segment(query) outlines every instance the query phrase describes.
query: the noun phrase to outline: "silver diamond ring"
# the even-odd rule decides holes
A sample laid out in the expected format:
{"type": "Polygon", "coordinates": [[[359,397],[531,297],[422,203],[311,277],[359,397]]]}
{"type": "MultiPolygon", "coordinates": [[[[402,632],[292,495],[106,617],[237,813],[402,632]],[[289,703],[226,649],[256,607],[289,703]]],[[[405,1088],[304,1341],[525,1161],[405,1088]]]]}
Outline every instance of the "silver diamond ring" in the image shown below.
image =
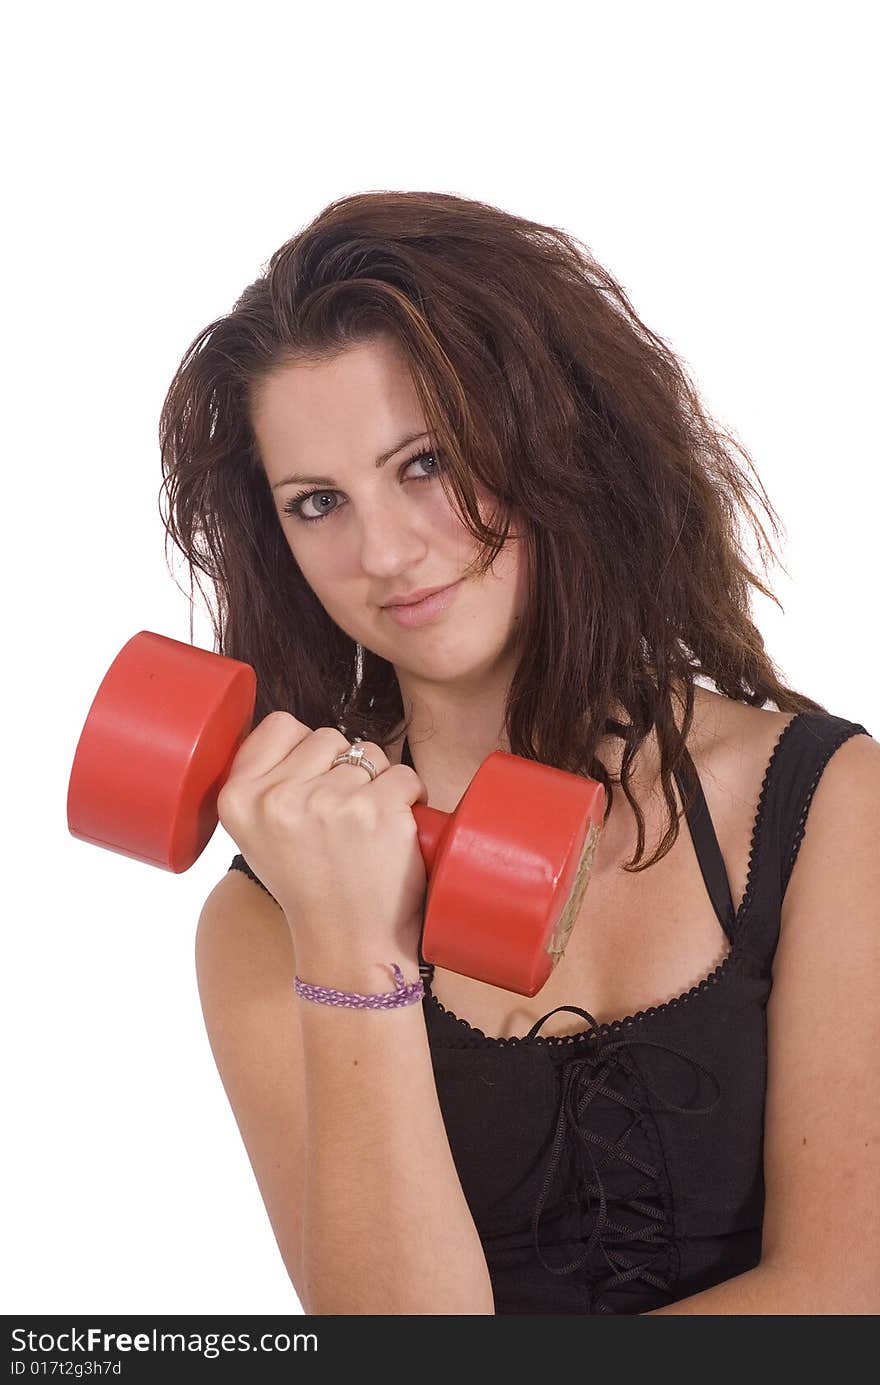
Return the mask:
{"type": "Polygon", "coordinates": [[[370,776],[371,782],[378,776],[379,772],[371,760],[365,757],[365,752],[358,746],[363,738],[357,737],[353,741],[352,746],[344,752],[340,752],[335,758],[330,767],[331,769],[341,764],[350,764],[365,769],[370,776]]]}

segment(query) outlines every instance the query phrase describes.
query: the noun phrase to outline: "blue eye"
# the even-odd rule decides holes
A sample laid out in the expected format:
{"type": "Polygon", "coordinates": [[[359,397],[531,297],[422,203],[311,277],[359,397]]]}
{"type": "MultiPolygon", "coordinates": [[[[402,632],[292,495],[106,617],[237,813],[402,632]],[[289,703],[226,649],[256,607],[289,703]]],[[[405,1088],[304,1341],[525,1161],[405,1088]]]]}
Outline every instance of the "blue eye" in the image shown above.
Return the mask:
{"type": "MultiPolygon", "coordinates": [[[[321,514],[310,516],[302,513],[302,508],[306,501],[315,497],[335,496],[337,492],[330,490],[306,490],[299,492],[285,502],[282,508],[284,513],[308,524],[320,522],[334,514],[339,507],[335,505],[321,514]]],[[[441,454],[430,451],[422,451],[409,459],[402,465],[402,471],[415,464],[433,461],[434,467],[426,475],[410,478],[416,481],[433,481],[442,469],[441,454]]]]}

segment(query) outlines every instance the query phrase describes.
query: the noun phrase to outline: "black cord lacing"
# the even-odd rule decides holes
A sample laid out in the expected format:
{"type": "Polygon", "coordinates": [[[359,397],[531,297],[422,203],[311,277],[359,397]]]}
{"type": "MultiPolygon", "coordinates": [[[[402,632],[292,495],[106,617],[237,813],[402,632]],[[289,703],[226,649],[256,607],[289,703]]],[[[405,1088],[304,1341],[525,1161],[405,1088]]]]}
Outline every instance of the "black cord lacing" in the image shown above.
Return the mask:
{"type": "MultiPolygon", "coordinates": [[[[662,1171],[625,1148],[634,1129],[646,1119],[646,1109],[632,1090],[622,1094],[607,1083],[614,1068],[622,1068],[632,1080],[633,1088],[644,1087],[667,1109],[686,1115],[707,1115],[717,1106],[722,1091],[716,1075],[699,1061],[675,1047],[639,1037],[606,1039],[593,1016],[576,1005],[557,1007],[582,1015],[596,1034],[596,1045],[563,1063],[563,1090],[548,1166],[532,1218],[533,1243],[539,1260],[551,1274],[569,1274],[581,1267],[598,1248],[611,1273],[602,1280],[590,1282],[590,1306],[607,1313],[613,1310],[595,1301],[610,1290],[637,1278],[667,1293],[672,1285],[651,1266],[666,1252],[668,1237],[668,1213],[663,1194],[662,1171]],[[596,1199],[597,1203],[591,1231],[580,1257],[562,1266],[550,1265],[542,1253],[538,1235],[541,1214],[562,1156],[568,1126],[589,1159],[593,1177],[581,1180],[589,1210],[596,1199]],[[668,1099],[636,1068],[628,1051],[638,1046],[664,1049],[711,1079],[717,1092],[710,1105],[681,1107],[668,1099]],[[631,1112],[633,1117],[623,1134],[612,1142],[586,1125],[587,1110],[596,1096],[608,1098],[631,1112]],[[615,1158],[643,1177],[625,1194],[607,1194],[593,1150],[601,1151],[603,1165],[615,1158]],[[641,1240],[651,1252],[637,1263],[616,1248],[622,1243],[631,1244],[641,1240]],[[624,1225],[612,1205],[638,1213],[646,1220],[641,1228],[624,1225]]],[[[554,1013],[554,1009],[535,1023],[529,1037],[554,1013]]]]}

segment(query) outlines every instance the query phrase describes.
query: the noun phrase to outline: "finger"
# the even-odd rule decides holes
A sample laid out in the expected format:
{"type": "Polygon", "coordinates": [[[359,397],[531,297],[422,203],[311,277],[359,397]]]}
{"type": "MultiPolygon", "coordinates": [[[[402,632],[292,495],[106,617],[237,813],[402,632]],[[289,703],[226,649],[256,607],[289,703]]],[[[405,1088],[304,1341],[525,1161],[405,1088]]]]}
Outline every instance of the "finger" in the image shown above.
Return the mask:
{"type": "Polygon", "coordinates": [[[369,762],[377,772],[375,776],[364,765],[344,761],[334,766],[331,762],[340,751],[336,750],[327,767],[334,783],[348,780],[352,788],[366,787],[387,772],[390,762],[386,754],[376,742],[360,741],[355,745],[346,742],[342,750],[354,749],[363,751],[364,761],[369,762]]]}
{"type": "MultiPolygon", "coordinates": [[[[405,806],[410,808],[418,801],[427,806],[428,794],[427,788],[413,768],[403,764],[392,764],[371,783],[364,785],[364,791],[386,800],[392,806],[405,806]]],[[[337,773],[338,766],[332,773],[337,773]]]]}
{"type": "Polygon", "coordinates": [[[277,710],[268,714],[244,740],[231,764],[228,778],[254,780],[274,774],[283,765],[287,765],[285,773],[289,774],[291,766],[286,763],[295,752],[298,756],[294,772],[296,777],[307,779],[325,771],[336,754],[350,744],[343,734],[332,727],[320,728],[317,733],[285,711],[277,710]]]}
{"type": "Polygon", "coordinates": [[[363,749],[365,759],[371,761],[379,773],[374,777],[364,770],[362,766],[343,762],[333,767],[330,776],[334,779],[338,776],[349,777],[353,785],[353,792],[362,791],[377,795],[394,807],[404,806],[411,807],[416,801],[427,805],[428,789],[413,768],[403,764],[391,764],[385,753],[377,743],[361,741],[356,748],[363,749]]]}

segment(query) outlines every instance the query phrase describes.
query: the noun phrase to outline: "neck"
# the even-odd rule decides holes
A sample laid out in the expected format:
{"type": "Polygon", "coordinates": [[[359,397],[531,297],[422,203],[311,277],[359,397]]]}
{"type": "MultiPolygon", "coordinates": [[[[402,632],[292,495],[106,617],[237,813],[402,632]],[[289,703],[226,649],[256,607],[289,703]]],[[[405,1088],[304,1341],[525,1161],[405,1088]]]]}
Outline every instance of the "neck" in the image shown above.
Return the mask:
{"type": "MultiPolygon", "coordinates": [[[[430,806],[447,811],[453,810],[482,762],[495,750],[510,751],[509,741],[503,726],[503,707],[491,699],[483,699],[475,704],[461,700],[452,695],[432,704],[429,712],[423,704],[404,703],[410,717],[410,725],[405,733],[413,766],[428,789],[430,806]]],[[[399,728],[387,749],[388,758],[393,764],[401,761],[405,731],[399,728]]]]}
{"type": "MultiPolygon", "coordinates": [[[[511,751],[504,725],[503,702],[484,698],[476,703],[451,693],[441,701],[432,701],[430,712],[424,705],[403,699],[412,722],[406,735],[413,766],[428,790],[428,805],[449,812],[453,811],[480,765],[495,750],[511,751]]],[[[659,753],[656,734],[653,730],[639,749],[631,768],[631,779],[636,795],[652,793],[659,780],[659,753]]],[[[622,741],[617,736],[607,736],[600,741],[597,752],[613,780],[619,777],[622,758],[622,741]]],[[[697,685],[694,691],[694,718],[688,746],[694,747],[698,741],[703,720],[712,703],[712,694],[697,685]]],[[[404,733],[400,727],[386,749],[391,763],[401,763],[404,733]]],[[[683,701],[676,699],[673,706],[676,723],[680,728],[683,720],[683,701]]],[[[628,719],[621,708],[611,714],[623,723],[628,719]]]]}

